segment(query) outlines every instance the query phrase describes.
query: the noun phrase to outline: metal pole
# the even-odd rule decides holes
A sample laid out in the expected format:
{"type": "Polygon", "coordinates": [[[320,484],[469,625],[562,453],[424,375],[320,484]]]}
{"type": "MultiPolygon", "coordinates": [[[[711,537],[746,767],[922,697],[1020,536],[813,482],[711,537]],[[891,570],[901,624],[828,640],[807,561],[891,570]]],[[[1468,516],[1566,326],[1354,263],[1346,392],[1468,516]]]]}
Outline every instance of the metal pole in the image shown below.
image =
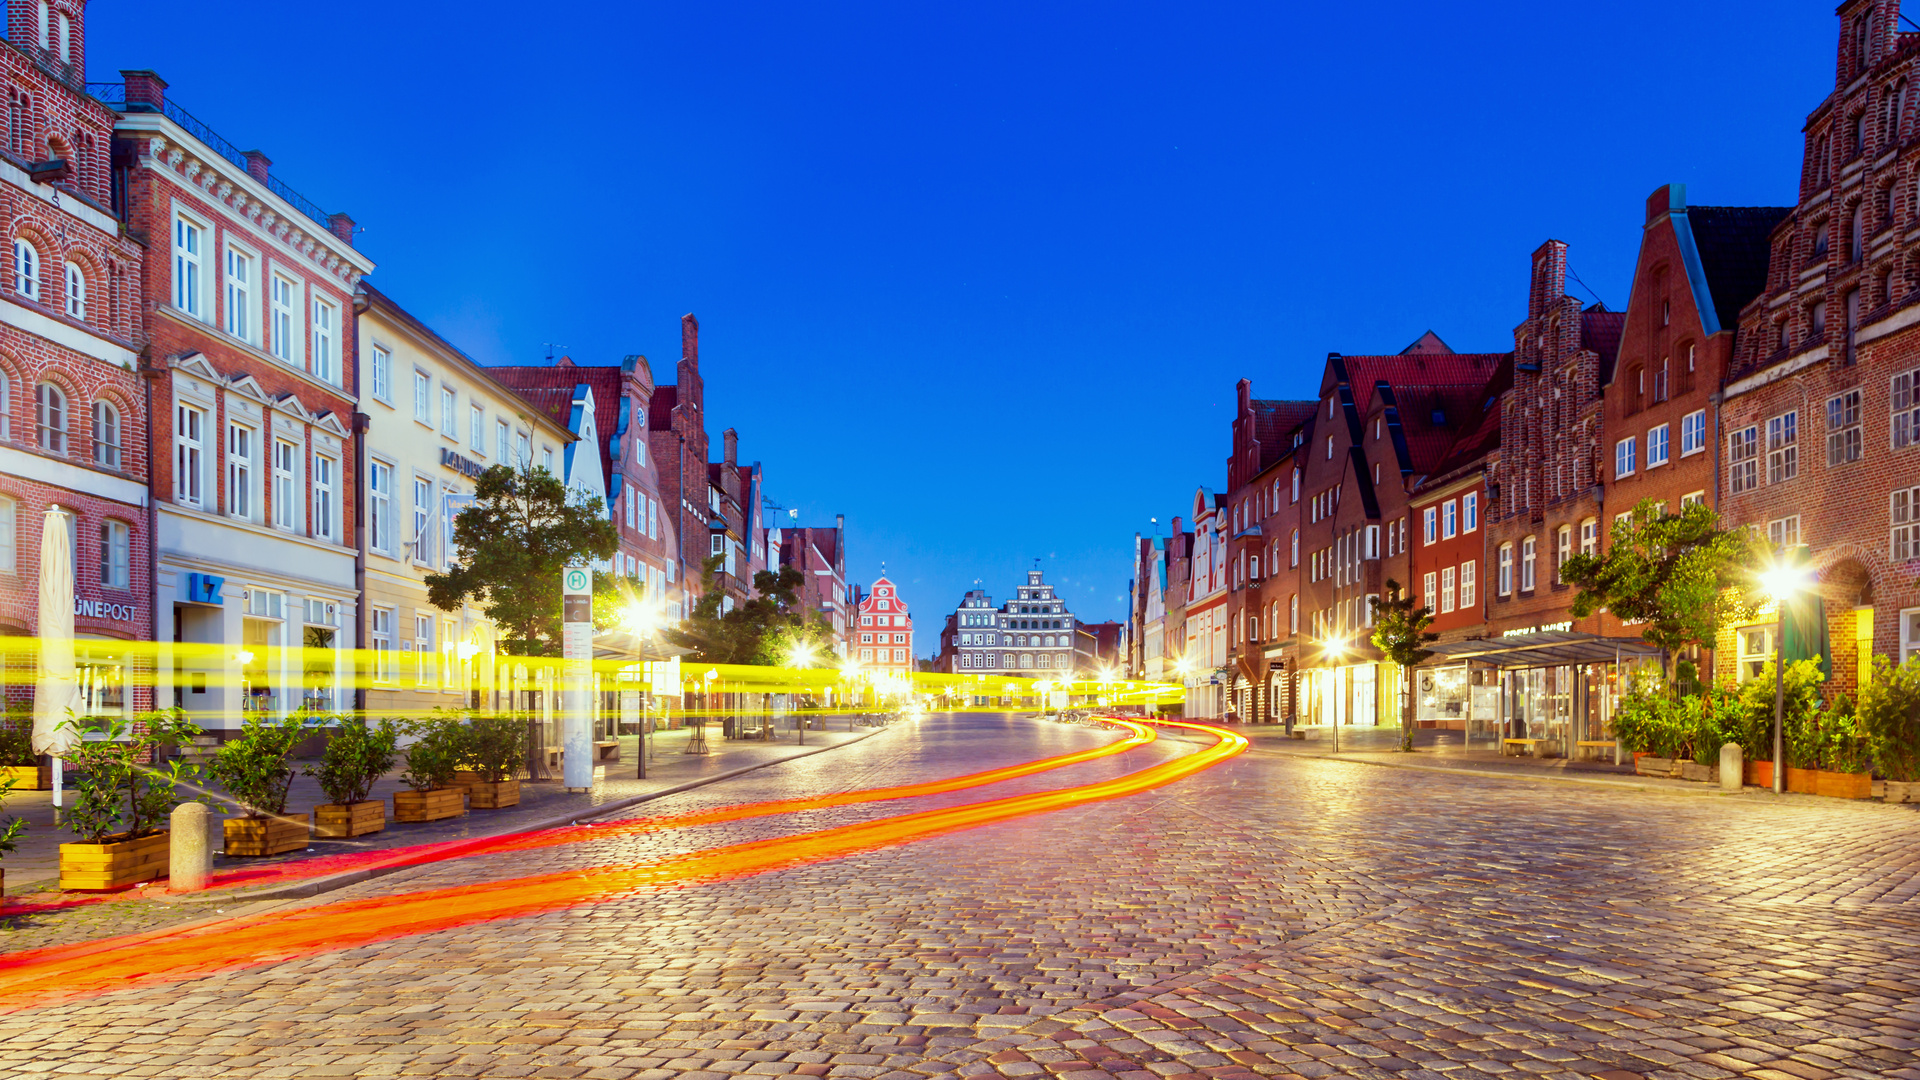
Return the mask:
{"type": "Polygon", "coordinates": [[[1784,713],[1784,668],[1783,635],[1779,632],[1784,629],[1785,610],[1781,610],[1781,621],[1776,631],[1776,686],[1774,716],[1773,720],[1774,794],[1784,793],[1785,774],[1783,717],[1784,713]]]}

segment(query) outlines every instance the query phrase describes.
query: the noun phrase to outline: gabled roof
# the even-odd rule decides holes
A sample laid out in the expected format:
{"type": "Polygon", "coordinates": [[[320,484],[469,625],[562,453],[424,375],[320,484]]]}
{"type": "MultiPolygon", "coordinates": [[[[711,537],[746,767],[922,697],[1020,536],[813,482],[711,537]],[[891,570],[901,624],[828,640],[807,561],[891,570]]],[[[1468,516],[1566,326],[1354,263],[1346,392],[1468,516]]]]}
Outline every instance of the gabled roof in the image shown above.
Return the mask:
{"type": "Polygon", "coordinates": [[[1479,470],[1488,455],[1499,448],[1501,431],[1500,396],[1512,387],[1513,375],[1512,359],[1508,358],[1497,370],[1469,415],[1478,415],[1478,422],[1464,428],[1443,457],[1420,484],[1421,489],[1428,489],[1452,482],[1466,473],[1479,470]]]}
{"type": "Polygon", "coordinates": [[[671,412],[677,404],[677,388],[676,383],[657,386],[651,401],[649,412],[649,429],[664,431],[671,428],[671,412]]]}
{"type": "Polygon", "coordinates": [[[1731,207],[1699,206],[1686,208],[1685,215],[1707,284],[1714,316],[1719,329],[1733,329],[1740,309],[1765,289],[1770,255],[1769,234],[1792,210],[1787,207],[1731,207]]]}
{"type": "MultiPolygon", "coordinates": [[[[1342,356],[1351,386],[1369,389],[1382,380],[1396,387],[1484,386],[1507,353],[1449,354],[1407,354],[1360,356],[1342,356]]],[[[1329,392],[1336,376],[1333,366],[1329,365],[1323,378],[1322,395],[1329,392]]]]}
{"type": "Polygon", "coordinates": [[[1617,357],[1626,317],[1624,312],[1607,311],[1603,305],[1597,304],[1581,312],[1582,346],[1598,353],[1598,373],[1600,384],[1605,385],[1610,382],[1617,357]]]}
{"type": "Polygon", "coordinates": [[[1287,455],[1293,449],[1288,433],[1312,420],[1318,406],[1314,401],[1262,400],[1250,401],[1253,418],[1254,437],[1260,443],[1260,454],[1255,473],[1266,469],[1287,455]]]}
{"type": "Polygon", "coordinates": [[[563,357],[551,366],[502,366],[484,369],[497,380],[516,389],[538,405],[563,428],[570,429],[570,407],[575,386],[585,383],[593,389],[595,427],[598,437],[602,475],[611,480],[616,472],[610,436],[618,430],[625,373],[619,365],[578,365],[563,357]],[[555,391],[563,393],[569,408],[556,413],[547,405],[555,391]],[[535,399],[535,391],[543,394],[535,399]]]}

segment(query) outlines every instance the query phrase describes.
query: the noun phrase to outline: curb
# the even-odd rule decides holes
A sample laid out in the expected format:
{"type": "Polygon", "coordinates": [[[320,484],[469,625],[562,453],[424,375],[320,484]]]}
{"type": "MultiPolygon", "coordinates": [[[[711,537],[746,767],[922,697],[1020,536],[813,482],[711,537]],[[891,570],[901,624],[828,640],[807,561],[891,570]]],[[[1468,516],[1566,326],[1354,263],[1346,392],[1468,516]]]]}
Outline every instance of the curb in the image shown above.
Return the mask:
{"type": "Polygon", "coordinates": [[[1716,785],[1697,791],[1646,783],[1639,779],[1616,779],[1542,774],[1418,764],[1412,762],[1384,761],[1330,754],[1310,754],[1255,747],[1254,750],[1301,760],[1321,760],[1436,773],[1499,779],[1574,783],[1689,796],[1716,796],[1738,794],[1721,791],[1716,785]]]}
{"type": "MultiPolygon", "coordinates": [[[[786,757],[745,766],[715,775],[690,781],[658,791],[625,798],[530,823],[468,841],[475,846],[502,836],[561,827],[601,817],[637,805],[724,781],[747,773],[853,745],[891,728],[873,728],[853,739],[831,745],[808,749],[786,757]]],[[[146,898],[166,903],[187,905],[216,903],[241,904],[258,901],[307,898],[431,863],[409,863],[404,865],[370,867],[256,891],[227,893],[210,891],[182,894],[163,893],[146,898]]],[[[455,847],[435,862],[460,856],[461,850],[455,847]]]]}

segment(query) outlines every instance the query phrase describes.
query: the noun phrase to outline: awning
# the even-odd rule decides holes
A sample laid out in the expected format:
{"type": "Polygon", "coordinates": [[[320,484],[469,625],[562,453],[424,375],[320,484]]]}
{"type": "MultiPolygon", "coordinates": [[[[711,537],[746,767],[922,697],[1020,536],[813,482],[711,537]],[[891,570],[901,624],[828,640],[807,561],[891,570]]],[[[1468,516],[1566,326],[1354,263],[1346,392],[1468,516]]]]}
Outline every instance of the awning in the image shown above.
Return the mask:
{"type": "Polygon", "coordinates": [[[1593,663],[1610,663],[1617,659],[1657,657],[1660,650],[1641,638],[1611,637],[1573,631],[1544,631],[1517,635],[1443,643],[1427,646],[1433,654],[1423,666],[1470,660],[1501,668],[1528,668],[1593,663]]]}

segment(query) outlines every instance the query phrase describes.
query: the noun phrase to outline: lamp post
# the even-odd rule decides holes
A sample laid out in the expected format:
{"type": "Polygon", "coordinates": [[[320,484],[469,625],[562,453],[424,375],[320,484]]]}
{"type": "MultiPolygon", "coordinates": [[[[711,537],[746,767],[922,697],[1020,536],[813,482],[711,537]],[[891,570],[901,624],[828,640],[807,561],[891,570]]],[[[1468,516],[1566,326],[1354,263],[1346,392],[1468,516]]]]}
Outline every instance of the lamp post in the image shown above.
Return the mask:
{"type": "MultiPolygon", "coordinates": [[[[1344,638],[1334,638],[1323,641],[1324,654],[1336,662],[1336,674],[1340,675],[1345,692],[1344,699],[1347,709],[1351,708],[1351,686],[1350,675],[1341,670],[1337,662],[1346,654],[1347,646],[1344,638]]],[[[1338,723],[1341,709],[1337,707],[1333,710],[1332,723],[1332,753],[1340,752],[1338,723]]]]}
{"type": "MultiPolygon", "coordinates": [[[[810,645],[803,644],[795,647],[790,662],[797,668],[808,668],[815,658],[814,648],[810,645]]],[[[793,710],[796,722],[797,745],[804,745],[804,736],[807,720],[804,714],[797,706],[793,710]]],[[[790,699],[794,696],[790,693],[790,699]]]]}
{"type": "Polygon", "coordinates": [[[1777,618],[1774,634],[1776,680],[1773,725],[1773,760],[1774,766],[1773,789],[1775,794],[1783,794],[1786,774],[1784,746],[1784,636],[1788,601],[1804,587],[1804,576],[1801,570],[1789,563],[1785,550],[1777,554],[1772,565],[1760,574],[1763,587],[1774,599],[1777,618]]]}

